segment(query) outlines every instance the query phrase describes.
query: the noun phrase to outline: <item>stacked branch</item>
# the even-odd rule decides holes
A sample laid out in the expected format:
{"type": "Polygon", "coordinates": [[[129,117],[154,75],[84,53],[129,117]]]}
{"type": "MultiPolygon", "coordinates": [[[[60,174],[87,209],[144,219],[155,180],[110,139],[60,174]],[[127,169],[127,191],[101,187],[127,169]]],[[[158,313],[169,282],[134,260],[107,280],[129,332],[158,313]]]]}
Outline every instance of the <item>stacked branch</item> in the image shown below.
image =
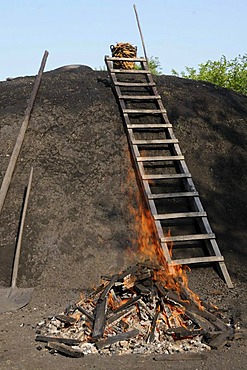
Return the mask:
{"type": "MultiPolygon", "coordinates": [[[[111,47],[112,56],[118,58],[136,58],[137,51],[136,47],[128,43],[117,43],[115,46],[111,45],[110,49],[111,47]]],[[[135,63],[130,61],[114,61],[113,65],[115,69],[134,69],[135,67],[135,63]]]]}

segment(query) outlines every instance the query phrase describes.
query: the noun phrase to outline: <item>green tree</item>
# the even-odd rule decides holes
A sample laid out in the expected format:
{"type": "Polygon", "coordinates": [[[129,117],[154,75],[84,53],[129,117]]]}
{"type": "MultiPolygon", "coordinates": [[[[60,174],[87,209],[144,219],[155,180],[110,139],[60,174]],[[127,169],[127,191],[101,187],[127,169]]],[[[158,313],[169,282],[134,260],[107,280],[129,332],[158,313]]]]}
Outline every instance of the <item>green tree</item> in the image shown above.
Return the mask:
{"type": "MultiPolygon", "coordinates": [[[[148,64],[149,70],[150,70],[152,74],[156,75],[160,75],[162,74],[161,69],[161,64],[158,57],[153,57],[152,55],[149,59],[148,57],[148,64]]],[[[141,69],[143,68],[139,65],[135,65],[135,69],[141,69]]]]}
{"type": "Polygon", "coordinates": [[[160,75],[162,74],[161,69],[161,64],[158,57],[153,57],[151,56],[148,60],[148,65],[150,70],[152,74],[156,75],[160,75]]]}
{"type": "Polygon", "coordinates": [[[192,67],[185,67],[186,71],[182,71],[180,74],[173,69],[172,74],[176,76],[191,79],[197,80],[201,80],[213,83],[219,86],[231,89],[243,94],[247,95],[247,54],[241,56],[241,55],[231,60],[227,60],[223,54],[219,61],[213,61],[209,60],[205,63],[199,64],[198,67],[198,71],[192,67]]]}

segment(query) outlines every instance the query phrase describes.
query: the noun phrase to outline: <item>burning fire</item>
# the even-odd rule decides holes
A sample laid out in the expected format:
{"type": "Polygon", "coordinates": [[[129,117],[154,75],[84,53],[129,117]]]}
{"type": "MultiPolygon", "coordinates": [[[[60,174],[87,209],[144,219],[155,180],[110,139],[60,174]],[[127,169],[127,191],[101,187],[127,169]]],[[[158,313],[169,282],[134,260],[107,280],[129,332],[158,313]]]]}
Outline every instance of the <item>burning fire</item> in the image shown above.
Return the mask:
{"type": "MultiPolygon", "coordinates": [[[[139,193],[134,197],[136,198],[138,207],[136,208],[129,204],[129,211],[133,216],[135,221],[133,224],[134,230],[137,236],[137,239],[132,241],[137,247],[138,258],[142,261],[147,260],[151,261],[154,264],[160,266],[155,275],[153,280],[161,282],[165,288],[178,292],[182,300],[186,300],[186,294],[191,299],[192,299],[199,309],[203,310],[203,307],[199,298],[194,292],[192,292],[188,286],[188,280],[187,271],[191,271],[188,266],[180,265],[174,265],[168,264],[161,246],[159,242],[151,212],[144,205],[139,193]]],[[[173,252],[173,242],[169,242],[168,247],[171,257],[173,252]]],[[[170,230],[168,230],[166,236],[171,236],[170,230]]],[[[134,253],[129,250],[132,255],[134,253]]],[[[133,197],[134,193],[130,195],[133,197]]]]}

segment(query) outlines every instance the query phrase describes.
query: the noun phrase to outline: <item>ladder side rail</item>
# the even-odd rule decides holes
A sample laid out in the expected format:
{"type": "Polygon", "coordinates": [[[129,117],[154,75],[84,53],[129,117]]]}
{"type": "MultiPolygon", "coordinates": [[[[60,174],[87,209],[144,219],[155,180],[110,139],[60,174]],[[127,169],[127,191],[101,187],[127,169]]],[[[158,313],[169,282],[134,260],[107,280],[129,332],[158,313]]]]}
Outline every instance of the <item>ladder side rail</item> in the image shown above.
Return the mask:
{"type": "MultiPolygon", "coordinates": [[[[171,263],[171,257],[169,251],[168,246],[166,242],[161,243],[161,239],[164,238],[164,233],[160,221],[154,219],[153,215],[158,213],[155,204],[154,200],[148,198],[148,195],[151,194],[151,191],[148,180],[142,180],[142,174],[144,174],[144,168],[142,163],[137,162],[137,158],[140,154],[137,145],[133,145],[131,141],[133,138],[133,129],[127,129],[129,146],[131,150],[136,170],[138,176],[139,184],[142,187],[146,205],[151,213],[154,224],[154,229],[157,234],[156,237],[164,253],[167,263],[171,263]]],[[[107,67],[115,89],[118,96],[121,95],[121,91],[119,87],[115,85],[115,81],[117,80],[115,75],[112,72],[111,73],[107,62],[107,67]]],[[[125,113],[123,114],[126,126],[126,127],[130,124],[130,120],[128,114],[125,113]]],[[[125,102],[121,99],[120,104],[122,111],[125,109],[125,102]]]]}
{"type": "MultiPolygon", "coordinates": [[[[131,137],[133,137],[133,129],[127,129],[129,146],[131,150],[134,161],[135,166],[138,177],[139,183],[143,190],[143,193],[145,197],[145,201],[147,206],[150,211],[155,225],[154,229],[157,234],[156,236],[163,251],[166,259],[167,263],[171,263],[171,258],[167,244],[168,243],[162,242],[161,244],[161,238],[165,238],[164,237],[163,229],[159,220],[155,221],[153,215],[158,214],[157,211],[154,200],[148,198],[148,196],[151,192],[149,184],[147,180],[143,180],[141,175],[144,174],[144,168],[142,164],[137,162],[137,158],[140,154],[137,145],[133,145],[131,141],[131,137]]],[[[118,97],[121,95],[121,91],[119,87],[114,83],[117,81],[116,76],[113,72],[112,74],[110,67],[108,63],[106,63],[115,90],[118,97]]],[[[131,123],[128,114],[125,113],[123,114],[126,126],[131,123]]],[[[119,100],[122,113],[126,107],[124,100],[119,100]]]]}

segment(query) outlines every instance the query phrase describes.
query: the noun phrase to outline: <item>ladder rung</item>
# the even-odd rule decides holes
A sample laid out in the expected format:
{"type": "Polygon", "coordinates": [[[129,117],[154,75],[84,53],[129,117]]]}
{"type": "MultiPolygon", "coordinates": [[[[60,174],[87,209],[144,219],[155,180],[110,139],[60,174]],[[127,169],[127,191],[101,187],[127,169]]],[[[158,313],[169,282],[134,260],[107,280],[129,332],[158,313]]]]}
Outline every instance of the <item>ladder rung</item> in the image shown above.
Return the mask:
{"type": "Polygon", "coordinates": [[[135,87],[150,87],[155,86],[155,83],[151,82],[123,82],[118,81],[114,82],[114,85],[118,86],[135,87]]]}
{"type": "Polygon", "coordinates": [[[137,161],[139,162],[156,161],[171,161],[184,160],[184,156],[180,155],[176,155],[178,156],[164,156],[142,157],[137,157],[137,161]]]}
{"type": "Polygon", "coordinates": [[[182,259],[173,260],[168,264],[171,265],[189,264],[206,263],[218,262],[222,262],[224,261],[224,257],[220,255],[221,256],[212,256],[198,257],[182,259]]]}
{"type": "Polygon", "coordinates": [[[154,219],[157,220],[167,220],[171,219],[188,218],[201,217],[205,217],[207,216],[206,212],[183,212],[181,213],[176,213],[160,214],[154,215],[154,219]]]}
{"type": "Polygon", "coordinates": [[[166,110],[164,109],[165,110],[157,109],[123,109],[123,113],[126,114],[166,114],[166,110]]]}
{"type": "MultiPolygon", "coordinates": [[[[142,175],[142,179],[145,180],[154,180],[171,179],[190,178],[191,178],[191,174],[189,173],[183,173],[181,174],[158,174],[142,175]]],[[[151,197],[150,199],[152,199],[151,197]]]]}
{"type": "Polygon", "coordinates": [[[178,143],[178,140],[176,139],[168,139],[152,140],[137,140],[133,139],[132,142],[133,145],[143,145],[160,144],[173,144],[178,143]]]}
{"type": "Polygon", "coordinates": [[[150,76],[151,72],[148,70],[144,70],[130,69],[110,69],[110,72],[113,73],[117,73],[134,74],[149,74],[150,76]]]}
{"type": "Polygon", "coordinates": [[[197,192],[181,192],[177,193],[168,193],[154,194],[150,194],[148,195],[148,199],[163,199],[167,198],[168,199],[172,198],[193,197],[199,196],[199,193],[197,192]]]}
{"type": "Polygon", "coordinates": [[[162,128],[160,129],[165,128],[172,128],[172,125],[170,124],[127,124],[127,128],[130,129],[149,129],[162,128]]]}
{"type": "Polygon", "coordinates": [[[106,59],[105,57],[106,61],[123,61],[138,62],[146,62],[146,59],[144,58],[135,58],[119,57],[106,57],[106,59]]]}
{"type": "Polygon", "coordinates": [[[179,242],[188,241],[201,240],[215,239],[215,234],[211,233],[212,234],[200,234],[184,235],[167,237],[161,238],[161,242],[179,242]]]}
{"type": "Polygon", "coordinates": [[[161,99],[160,95],[151,95],[149,96],[145,95],[141,96],[143,95],[119,95],[119,99],[134,100],[156,100],[161,99]]]}

